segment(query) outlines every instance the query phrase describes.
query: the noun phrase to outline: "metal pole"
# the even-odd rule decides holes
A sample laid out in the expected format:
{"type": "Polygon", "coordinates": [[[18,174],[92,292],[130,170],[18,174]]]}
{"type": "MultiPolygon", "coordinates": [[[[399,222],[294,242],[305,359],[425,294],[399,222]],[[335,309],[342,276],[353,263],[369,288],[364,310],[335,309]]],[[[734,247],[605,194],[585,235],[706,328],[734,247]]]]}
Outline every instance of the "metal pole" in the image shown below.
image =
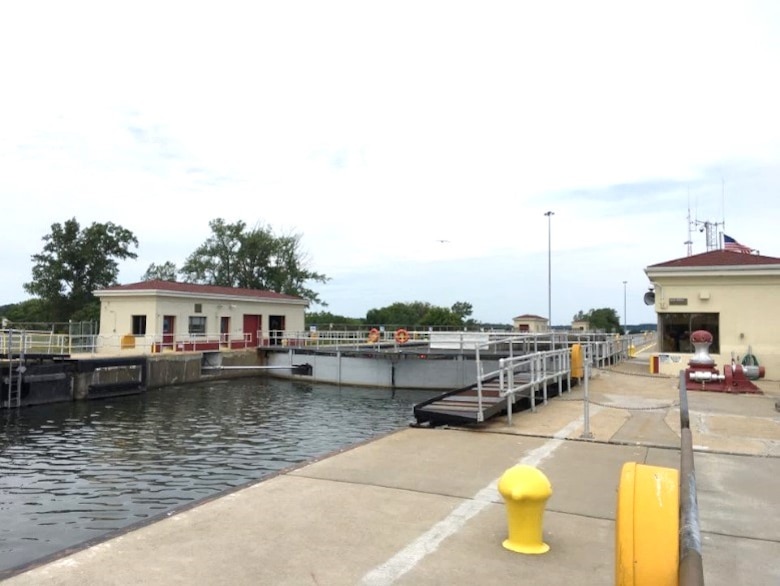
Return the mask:
{"type": "Polygon", "coordinates": [[[589,389],[590,367],[590,358],[586,356],[584,362],[584,412],[583,416],[584,422],[584,429],[581,438],[588,439],[592,439],[594,435],[590,432],[589,421],[589,389]]]}
{"type": "Polygon", "coordinates": [[[626,306],[627,308],[626,301],[626,291],[627,281],[623,280],[624,292],[624,305],[623,309],[624,309],[623,315],[624,325],[624,335],[627,334],[627,313],[626,306]]]}
{"type": "Polygon", "coordinates": [[[551,217],[555,213],[551,211],[547,211],[544,215],[548,218],[548,328],[552,331],[551,306],[551,217]]]}

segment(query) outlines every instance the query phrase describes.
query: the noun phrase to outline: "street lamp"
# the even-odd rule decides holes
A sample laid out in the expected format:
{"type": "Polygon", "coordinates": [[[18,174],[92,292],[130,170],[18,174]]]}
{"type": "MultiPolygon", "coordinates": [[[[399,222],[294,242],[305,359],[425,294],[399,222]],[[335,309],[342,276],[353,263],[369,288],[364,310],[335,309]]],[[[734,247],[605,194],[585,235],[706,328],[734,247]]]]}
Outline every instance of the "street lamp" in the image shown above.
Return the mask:
{"type": "Polygon", "coordinates": [[[623,280],[624,296],[624,309],[623,313],[624,327],[624,335],[627,334],[627,323],[626,302],[626,291],[627,281],[623,280]]]}
{"type": "Polygon", "coordinates": [[[551,210],[544,213],[548,220],[548,328],[552,331],[551,306],[551,216],[555,214],[551,210]]]}

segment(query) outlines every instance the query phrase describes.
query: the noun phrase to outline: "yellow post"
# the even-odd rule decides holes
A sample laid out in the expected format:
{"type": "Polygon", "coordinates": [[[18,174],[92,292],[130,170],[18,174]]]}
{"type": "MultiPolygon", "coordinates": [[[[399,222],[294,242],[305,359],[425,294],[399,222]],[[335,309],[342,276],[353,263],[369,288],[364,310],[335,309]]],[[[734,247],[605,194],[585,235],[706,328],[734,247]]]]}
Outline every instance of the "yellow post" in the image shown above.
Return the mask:
{"type": "Polygon", "coordinates": [[[582,346],[579,344],[573,344],[571,348],[571,376],[580,379],[584,377],[584,362],[582,350],[582,346]]]}
{"type": "Polygon", "coordinates": [[[644,465],[633,462],[628,462],[623,465],[618,491],[615,527],[615,586],[677,586],[679,561],[679,474],[676,469],[644,465]]]}
{"type": "Polygon", "coordinates": [[[499,480],[498,489],[505,501],[507,507],[508,527],[508,538],[503,541],[503,547],[515,552],[529,554],[543,554],[550,550],[549,545],[543,542],[542,521],[546,503],[552,492],[551,484],[545,475],[536,468],[526,465],[517,465],[507,470],[499,480]]]}

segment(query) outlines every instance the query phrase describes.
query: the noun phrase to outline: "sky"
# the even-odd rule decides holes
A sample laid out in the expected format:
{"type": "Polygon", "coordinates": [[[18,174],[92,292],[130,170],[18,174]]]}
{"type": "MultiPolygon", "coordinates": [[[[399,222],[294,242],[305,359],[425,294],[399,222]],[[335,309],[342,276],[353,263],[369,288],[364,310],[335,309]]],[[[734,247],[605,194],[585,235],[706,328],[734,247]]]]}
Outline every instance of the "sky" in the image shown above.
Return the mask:
{"type": "Polygon", "coordinates": [[[329,277],[327,284],[310,284],[327,305],[310,308],[354,318],[396,302],[421,301],[444,307],[467,301],[479,322],[508,324],[519,314],[551,315],[553,324],[567,324],[580,309],[615,308],[624,323],[656,322],[652,306],[645,306],[646,266],[685,256],[689,238],[694,253],[706,252],[703,222],[768,256],[780,256],[780,80],[780,3],[774,1],[534,2],[333,1],[107,2],[11,0],[0,4],[0,253],[2,260],[0,305],[29,299],[22,285],[31,280],[32,255],[41,252],[52,225],[74,218],[83,226],[113,221],[138,237],[137,258],[120,263],[119,283],[138,282],[151,263],[179,265],[210,236],[209,221],[217,218],[267,226],[278,234],[298,234],[308,268],[329,277]]]}

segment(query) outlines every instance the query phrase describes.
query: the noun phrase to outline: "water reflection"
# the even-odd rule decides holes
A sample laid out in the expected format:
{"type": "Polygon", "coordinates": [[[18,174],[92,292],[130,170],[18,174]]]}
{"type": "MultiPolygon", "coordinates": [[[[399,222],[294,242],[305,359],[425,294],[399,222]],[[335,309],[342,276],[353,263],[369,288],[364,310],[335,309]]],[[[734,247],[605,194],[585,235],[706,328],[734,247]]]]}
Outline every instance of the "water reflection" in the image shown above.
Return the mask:
{"type": "Polygon", "coordinates": [[[275,379],[251,378],[166,388],[138,396],[62,404],[1,412],[4,431],[0,444],[0,571],[28,562],[174,508],[346,446],[407,425],[411,421],[413,404],[433,395],[429,392],[396,391],[299,384],[275,379]]]}

